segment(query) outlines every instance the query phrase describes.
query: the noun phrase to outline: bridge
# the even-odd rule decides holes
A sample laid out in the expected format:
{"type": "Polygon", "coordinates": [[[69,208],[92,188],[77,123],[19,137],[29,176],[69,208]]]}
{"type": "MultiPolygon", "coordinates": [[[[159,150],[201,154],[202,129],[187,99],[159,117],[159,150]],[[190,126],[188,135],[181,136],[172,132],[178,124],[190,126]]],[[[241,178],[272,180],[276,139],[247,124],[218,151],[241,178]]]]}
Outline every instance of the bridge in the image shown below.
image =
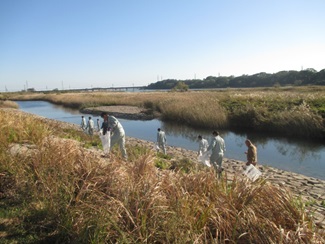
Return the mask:
{"type": "Polygon", "coordinates": [[[64,89],[58,90],[60,89],[48,90],[39,91],[33,90],[36,92],[42,92],[46,93],[47,92],[86,92],[105,91],[127,91],[132,92],[136,91],[143,90],[147,87],[145,86],[134,86],[130,87],[105,87],[107,88],[99,87],[86,88],[74,89],[64,89]]]}

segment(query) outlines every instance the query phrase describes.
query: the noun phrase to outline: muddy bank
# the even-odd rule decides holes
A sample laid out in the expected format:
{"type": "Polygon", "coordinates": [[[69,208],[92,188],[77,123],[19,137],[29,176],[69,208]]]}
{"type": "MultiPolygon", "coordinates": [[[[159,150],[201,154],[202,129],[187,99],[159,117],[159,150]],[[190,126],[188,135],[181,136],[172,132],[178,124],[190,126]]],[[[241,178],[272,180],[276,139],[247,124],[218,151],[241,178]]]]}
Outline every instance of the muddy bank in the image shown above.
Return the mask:
{"type": "Polygon", "coordinates": [[[80,112],[90,114],[97,115],[97,116],[101,114],[102,112],[106,112],[115,117],[124,119],[135,120],[150,120],[159,117],[159,115],[155,114],[150,110],[149,109],[145,109],[134,106],[100,106],[98,107],[92,107],[81,109],[80,112]]]}

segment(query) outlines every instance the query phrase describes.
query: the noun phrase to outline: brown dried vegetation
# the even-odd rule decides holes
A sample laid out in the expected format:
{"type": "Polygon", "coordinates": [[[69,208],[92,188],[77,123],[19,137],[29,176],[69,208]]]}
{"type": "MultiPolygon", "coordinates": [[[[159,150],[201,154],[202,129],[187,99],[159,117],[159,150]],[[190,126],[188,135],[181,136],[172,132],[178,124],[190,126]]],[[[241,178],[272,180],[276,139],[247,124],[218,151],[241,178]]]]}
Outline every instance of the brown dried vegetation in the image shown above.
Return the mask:
{"type": "Polygon", "coordinates": [[[84,143],[71,139],[62,139],[68,134],[66,129],[21,113],[17,114],[9,110],[0,110],[0,123],[1,127],[0,142],[1,205],[6,206],[13,198],[21,211],[4,217],[4,212],[0,209],[0,218],[20,218],[24,225],[15,224],[15,228],[10,228],[6,224],[2,235],[6,238],[25,230],[23,237],[46,241],[85,243],[257,243],[324,243],[324,236],[318,233],[313,223],[304,212],[303,203],[284,190],[274,186],[263,179],[253,183],[239,176],[232,179],[216,179],[213,171],[202,169],[185,173],[180,170],[160,170],[155,167],[156,154],[149,149],[127,147],[131,157],[128,162],[123,161],[118,153],[114,152],[108,160],[100,157],[100,153],[95,150],[83,148],[84,143]],[[10,189],[15,194],[8,195],[8,187],[4,187],[8,179],[14,183],[10,189]]]}

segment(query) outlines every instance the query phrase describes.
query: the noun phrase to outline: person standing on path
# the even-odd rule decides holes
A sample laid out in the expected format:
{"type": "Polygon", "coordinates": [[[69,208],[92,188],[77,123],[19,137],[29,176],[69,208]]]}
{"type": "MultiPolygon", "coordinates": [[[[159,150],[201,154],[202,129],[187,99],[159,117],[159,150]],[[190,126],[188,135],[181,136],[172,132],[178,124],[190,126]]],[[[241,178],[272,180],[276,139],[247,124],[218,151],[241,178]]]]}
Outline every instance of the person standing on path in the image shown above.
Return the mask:
{"type": "Polygon", "coordinates": [[[206,152],[209,145],[208,141],[205,139],[200,135],[198,137],[199,142],[199,146],[198,155],[201,155],[206,152]]]}
{"type": "Polygon", "coordinates": [[[255,145],[248,139],[247,140],[246,138],[245,143],[248,149],[245,153],[247,156],[247,161],[246,165],[249,166],[251,164],[253,164],[255,167],[257,163],[257,149],[255,145]]]}
{"type": "MultiPolygon", "coordinates": [[[[125,132],[123,127],[119,121],[113,116],[109,116],[108,113],[102,111],[101,116],[107,124],[107,128],[108,126],[110,129],[111,134],[110,149],[110,151],[115,144],[119,144],[120,149],[122,153],[123,158],[126,160],[127,160],[127,154],[125,146],[125,132]]],[[[105,131],[103,127],[103,135],[105,131]]]]}
{"type": "Polygon", "coordinates": [[[99,136],[101,140],[103,148],[103,149],[104,155],[103,153],[102,157],[108,158],[109,156],[111,146],[110,135],[111,137],[110,130],[108,123],[108,116],[106,116],[105,118],[104,116],[104,121],[102,122],[101,131],[99,128],[99,136]]]}
{"type": "Polygon", "coordinates": [[[99,132],[101,128],[100,125],[100,121],[98,117],[97,122],[97,131],[99,132]]]}
{"type": "Polygon", "coordinates": [[[84,116],[81,116],[82,120],[81,121],[81,128],[84,132],[85,131],[87,124],[86,125],[86,120],[84,116]]]}
{"type": "Polygon", "coordinates": [[[220,136],[218,131],[213,131],[213,138],[210,143],[208,149],[207,147],[207,151],[211,150],[212,152],[210,158],[210,164],[213,165],[213,166],[215,170],[218,175],[218,177],[219,179],[223,170],[222,167],[222,162],[224,154],[224,153],[226,150],[224,139],[220,136]]]}
{"type": "Polygon", "coordinates": [[[166,144],[167,142],[165,132],[159,128],[158,127],[157,138],[157,143],[160,150],[160,147],[165,155],[166,153],[166,144]]]}
{"type": "Polygon", "coordinates": [[[89,117],[88,122],[86,128],[86,129],[88,132],[88,134],[92,136],[94,131],[94,120],[93,122],[92,117],[89,117]]]}

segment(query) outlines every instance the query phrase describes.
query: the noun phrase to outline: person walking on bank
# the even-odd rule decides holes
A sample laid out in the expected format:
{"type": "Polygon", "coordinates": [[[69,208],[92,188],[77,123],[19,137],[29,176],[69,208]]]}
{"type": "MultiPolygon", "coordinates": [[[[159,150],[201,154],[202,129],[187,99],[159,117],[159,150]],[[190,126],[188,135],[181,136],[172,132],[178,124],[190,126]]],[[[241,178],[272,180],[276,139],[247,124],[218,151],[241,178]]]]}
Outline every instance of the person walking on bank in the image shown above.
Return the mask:
{"type": "Polygon", "coordinates": [[[101,120],[97,119],[97,131],[99,132],[101,128],[100,125],[100,121],[101,120]]]}
{"type": "Polygon", "coordinates": [[[107,158],[109,157],[110,150],[111,146],[110,148],[111,143],[110,138],[111,134],[110,133],[110,129],[108,123],[108,118],[107,115],[104,119],[104,120],[101,127],[102,131],[99,128],[99,135],[102,143],[104,155],[101,156],[107,158]]]}
{"type": "Polygon", "coordinates": [[[222,162],[224,154],[224,153],[226,150],[224,139],[220,136],[218,131],[213,131],[213,138],[210,143],[208,149],[207,147],[207,151],[211,150],[212,152],[210,158],[210,164],[213,165],[213,166],[215,170],[218,175],[218,178],[220,178],[222,171],[222,162]]]}
{"type": "Polygon", "coordinates": [[[86,125],[86,120],[84,116],[81,116],[82,120],[81,121],[81,128],[84,132],[85,131],[87,124],[86,125]]]}
{"type": "Polygon", "coordinates": [[[245,153],[247,156],[247,161],[246,165],[249,166],[251,164],[255,166],[256,166],[257,162],[257,149],[255,145],[253,145],[253,144],[248,138],[247,140],[246,138],[245,143],[248,149],[245,153]]]}
{"type": "Polygon", "coordinates": [[[88,122],[86,128],[86,129],[88,132],[88,134],[92,136],[94,131],[94,120],[93,122],[92,117],[89,117],[88,122]]]}
{"type": "Polygon", "coordinates": [[[198,136],[199,144],[198,156],[202,155],[204,155],[202,154],[206,152],[209,145],[208,141],[205,139],[200,135],[198,136]]]}
{"type": "Polygon", "coordinates": [[[162,149],[163,153],[166,154],[166,144],[167,142],[165,132],[159,128],[158,127],[157,138],[157,143],[159,148],[162,149]]]}
{"type": "MultiPolygon", "coordinates": [[[[127,155],[125,145],[125,132],[123,127],[119,121],[113,116],[109,116],[108,113],[102,111],[101,116],[107,124],[107,125],[110,129],[111,132],[110,151],[112,148],[116,143],[119,144],[120,149],[122,153],[123,158],[126,160],[127,160],[127,155]]],[[[103,129],[103,134],[104,132],[104,127],[103,129]]]]}

